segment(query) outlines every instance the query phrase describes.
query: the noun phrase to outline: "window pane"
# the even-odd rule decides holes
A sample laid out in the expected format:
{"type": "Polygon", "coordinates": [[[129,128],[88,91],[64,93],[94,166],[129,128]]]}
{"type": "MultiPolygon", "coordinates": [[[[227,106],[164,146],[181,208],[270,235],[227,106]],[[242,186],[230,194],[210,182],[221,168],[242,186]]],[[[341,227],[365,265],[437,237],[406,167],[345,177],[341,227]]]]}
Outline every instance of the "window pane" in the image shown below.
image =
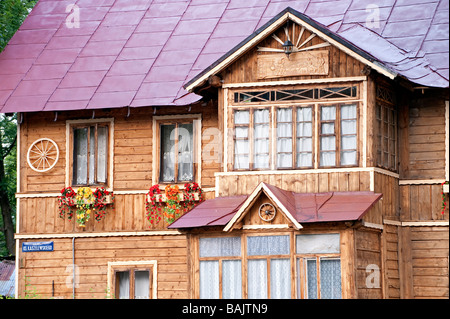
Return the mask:
{"type": "Polygon", "coordinates": [[[341,139],[341,149],[344,150],[351,149],[355,149],[357,148],[356,141],[356,136],[343,136],[341,139]]]}
{"type": "Polygon", "coordinates": [[[296,235],[296,253],[301,254],[306,254],[313,253],[317,254],[322,253],[340,253],[340,234],[306,234],[304,235],[296,235]]]}
{"type": "Polygon", "coordinates": [[[200,248],[200,257],[209,257],[232,256],[241,256],[241,241],[240,237],[220,237],[218,238],[200,238],[199,242],[200,248]]]}
{"type": "Polygon", "coordinates": [[[317,289],[317,270],[316,259],[309,259],[306,261],[307,283],[307,299],[316,299],[318,298],[317,289]]]}
{"type": "Polygon", "coordinates": [[[200,299],[219,299],[219,261],[200,261],[200,299]]]}
{"type": "Polygon", "coordinates": [[[122,271],[120,272],[116,272],[116,288],[115,295],[116,293],[116,298],[121,299],[129,299],[130,295],[130,275],[129,271],[122,271]]]}
{"type": "Polygon", "coordinates": [[[270,262],[270,290],[272,299],[291,299],[291,278],[290,259],[271,259],[270,262]]]}
{"type": "Polygon", "coordinates": [[[341,134],[356,134],[356,120],[342,120],[341,123],[341,134]]]}
{"type": "Polygon", "coordinates": [[[308,167],[312,166],[312,154],[310,153],[300,153],[298,154],[297,155],[297,167],[308,167]]]}
{"type": "Polygon", "coordinates": [[[291,168],[292,166],[292,153],[281,153],[277,155],[277,164],[278,168],[291,168]]]}
{"type": "Polygon", "coordinates": [[[188,124],[180,124],[178,130],[178,181],[189,181],[193,180],[193,124],[192,123],[188,124]]]}
{"type": "Polygon", "coordinates": [[[321,137],[321,148],[319,148],[323,151],[331,150],[335,150],[336,149],[336,145],[335,142],[336,138],[333,136],[324,136],[326,137],[321,137]]]}
{"type": "Polygon", "coordinates": [[[88,132],[88,128],[75,128],[74,131],[74,141],[73,152],[74,150],[73,159],[73,178],[74,184],[79,185],[86,185],[88,181],[87,170],[87,158],[88,144],[87,140],[88,132]]]}
{"type": "Polygon", "coordinates": [[[149,280],[150,276],[149,271],[135,271],[135,291],[134,293],[135,299],[149,299],[150,282],[149,280]]]}
{"type": "Polygon", "coordinates": [[[102,183],[107,183],[107,165],[108,143],[108,127],[98,127],[97,137],[98,141],[97,154],[98,152],[97,163],[97,182],[102,183]]]}
{"type": "Polygon", "coordinates": [[[248,138],[248,127],[236,127],[235,130],[235,137],[238,138],[248,138]]]}
{"type": "Polygon", "coordinates": [[[89,141],[89,184],[94,184],[96,183],[95,178],[95,161],[96,153],[95,134],[96,128],[95,126],[91,126],[89,130],[89,136],[90,134],[89,141]]]}
{"type": "Polygon", "coordinates": [[[334,123],[322,123],[321,126],[321,133],[322,135],[335,134],[335,127],[334,123]]]}
{"type": "Polygon", "coordinates": [[[320,264],[320,283],[321,299],[341,299],[341,268],[339,259],[321,259],[320,264]]]}
{"type": "Polygon", "coordinates": [[[321,152],[320,157],[320,166],[335,166],[336,164],[336,157],[335,152],[321,152]]]}
{"type": "Polygon", "coordinates": [[[160,177],[161,181],[166,182],[173,182],[175,179],[174,171],[175,167],[175,156],[174,152],[175,144],[175,125],[161,125],[161,145],[161,168],[160,177]]]}
{"type": "Polygon", "coordinates": [[[236,111],[234,115],[234,123],[237,124],[249,124],[249,111],[236,111]]]}
{"type": "Polygon", "coordinates": [[[248,299],[263,299],[267,298],[267,291],[268,293],[267,284],[267,260],[248,260],[248,268],[247,272],[248,282],[248,299]]]}
{"type": "Polygon", "coordinates": [[[222,263],[222,297],[225,299],[242,299],[242,291],[241,260],[224,260],[222,263]]]}
{"type": "Polygon", "coordinates": [[[334,106],[322,106],[321,109],[321,119],[322,121],[335,120],[336,118],[336,107],[334,106]]]}
{"type": "Polygon", "coordinates": [[[297,152],[312,152],[312,138],[298,138],[297,141],[297,152]]]}
{"type": "Polygon", "coordinates": [[[356,155],[357,155],[356,151],[342,151],[341,154],[341,165],[355,165],[357,161],[356,159],[356,155]]]}
{"type": "Polygon", "coordinates": [[[260,255],[274,255],[289,254],[290,250],[290,245],[289,236],[248,236],[247,239],[247,248],[249,256],[260,255]]]}
{"type": "Polygon", "coordinates": [[[356,105],[345,105],[341,106],[341,119],[355,119],[357,118],[356,109],[357,111],[356,105]]]}
{"type": "Polygon", "coordinates": [[[297,131],[296,133],[297,137],[308,137],[312,136],[312,123],[310,122],[300,122],[302,123],[297,123],[297,131]]]}
{"type": "Polygon", "coordinates": [[[312,121],[312,107],[300,107],[298,108],[297,109],[297,121],[300,122],[308,122],[312,121]]]}

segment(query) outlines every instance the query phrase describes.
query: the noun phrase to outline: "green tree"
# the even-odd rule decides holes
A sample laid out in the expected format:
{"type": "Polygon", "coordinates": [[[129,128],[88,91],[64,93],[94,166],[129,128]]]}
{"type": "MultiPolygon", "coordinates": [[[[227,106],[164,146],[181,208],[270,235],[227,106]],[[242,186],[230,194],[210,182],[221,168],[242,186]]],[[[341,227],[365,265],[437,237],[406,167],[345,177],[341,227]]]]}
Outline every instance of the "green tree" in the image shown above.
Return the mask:
{"type": "MultiPolygon", "coordinates": [[[[15,254],[14,230],[15,228],[15,201],[14,196],[16,188],[16,115],[9,116],[0,113],[0,212],[0,256],[15,254]]],[[[23,22],[38,0],[0,0],[0,53],[5,48],[8,42],[23,22]]]]}

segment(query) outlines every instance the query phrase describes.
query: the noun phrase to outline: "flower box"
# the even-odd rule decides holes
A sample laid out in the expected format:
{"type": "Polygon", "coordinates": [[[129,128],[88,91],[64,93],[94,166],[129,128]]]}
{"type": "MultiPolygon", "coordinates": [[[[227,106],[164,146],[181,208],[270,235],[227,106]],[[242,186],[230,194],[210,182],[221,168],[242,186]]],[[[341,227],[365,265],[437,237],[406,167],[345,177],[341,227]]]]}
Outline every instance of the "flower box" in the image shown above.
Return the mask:
{"type": "MultiPolygon", "coordinates": [[[[155,200],[158,202],[167,202],[167,199],[166,194],[155,194],[155,200]]],[[[201,197],[200,193],[198,192],[194,192],[196,193],[188,193],[191,194],[194,196],[194,201],[200,201],[201,197]]],[[[181,192],[178,196],[179,196],[180,201],[185,201],[184,196],[181,192]]],[[[147,200],[151,202],[150,195],[147,194],[147,200]]]]}

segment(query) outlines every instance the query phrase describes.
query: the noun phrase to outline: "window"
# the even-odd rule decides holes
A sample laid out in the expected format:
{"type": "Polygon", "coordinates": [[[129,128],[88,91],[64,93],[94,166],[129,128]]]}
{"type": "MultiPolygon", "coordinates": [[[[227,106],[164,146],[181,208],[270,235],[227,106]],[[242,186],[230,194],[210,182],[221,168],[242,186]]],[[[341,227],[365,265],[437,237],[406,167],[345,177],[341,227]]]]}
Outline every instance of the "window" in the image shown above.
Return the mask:
{"type": "Polygon", "coordinates": [[[340,85],[336,86],[313,87],[281,89],[233,91],[230,97],[232,114],[231,125],[234,130],[234,144],[231,150],[233,162],[228,168],[238,170],[303,169],[312,168],[358,166],[358,114],[359,102],[358,85],[347,86],[340,85]]]}
{"type": "Polygon", "coordinates": [[[341,289],[340,234],[311,234],[294,236],[294,234],[270,235],[256,235],[244,234],[239,237],[225,237],[199,238],[199,298],[246,298],[253,299],[257,298],[284,299],[297,295],[298,298],[312,298],[333,299],[342,297],[341,289]]]}
{"type": "Polygon", "coordinates": [[[160,182],[165,183],[179,183],[193,181],[194,179],[194,150],[193,139],[194,130],[192,122],[188,123],[178,122],[179,123],[160,124],[160,142],[161,150],[160,155],[160,182]]]}
{"type": "Polygon", "coordinates": [[[110,147],[112,120],[108,119],[103,120],[89,121],[84,122],[79,120],[67,121],[67,132],[71,134],[67,141],[67,148],[71,150],[66,156],[68,171],[66,185],[79,186],[96,185],[111,186],[110,166],[112,165],[110,147]]]}
{"type": "Polygon", "coordinates": [[[378,166],[395,171],[398,169],[397,148],[397,112],[394,107],[395,97],[392,91],[382,86],[377,86],[376,113],[376,123],[375,123],[377,134],[376,144],[377,148],[377,160],[378,166]]]}
{"type": "Polygon", "coordinates": [[[242,261],[240,260],[241,252],[241,241],[239,237],[221,237],[219,238],[201,238],[199,242],[200,270],[200,298],[205,299],[215,299],[219,298],[234,299],[242,299],[242,278],[241,269],[242,261]]]}
{"type": "Polygon", "coordinates": [[[234,169],[268,169],[270,165],[270,114],[269,109],[251,109],[249,110],[238,110],[234,112],[235,141],[234,144],[234,169]]]}
{"type": "Polygon", "coordinates": [[[157,292],[156,282],[157,274],[156,261],[138,261],[134,262],[108,262],[108,285],[111,295],[116,299],[149,299],[156,298],[156,290],[157,292]]]}
{"type": "Polygon", "coordinates": [[[357,164],[357,108],[356,104],[351,104],[347,105],[324,105],[320,106],[320,167],[339,166],[351,166],[357,164]]]}
{"type": "Polygon", "coordinates": [[[342,296],[341,281],[341,267],[339,255],[340,251],[340,238],[339,234],[318,234],[311,235],[296,235],[296,242],[297,264],[297,271],[300,275],[298,285],[298,296],[307,299],[340,299],[342,296]]]}

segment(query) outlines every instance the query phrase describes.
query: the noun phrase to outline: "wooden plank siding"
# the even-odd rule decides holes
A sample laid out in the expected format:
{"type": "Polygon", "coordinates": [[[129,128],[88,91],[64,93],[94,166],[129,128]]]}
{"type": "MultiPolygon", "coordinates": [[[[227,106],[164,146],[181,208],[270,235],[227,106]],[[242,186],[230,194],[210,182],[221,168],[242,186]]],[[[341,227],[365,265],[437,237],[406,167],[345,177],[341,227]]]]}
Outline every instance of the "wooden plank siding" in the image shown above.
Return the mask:
{"type": "MultiPolygon", "coordinates": [[[[162,299],[179,298],[188,298],[189,291],[187,241],[184,235],[177,236],[154,236],[80,238],[75,238],[75,268],[76,278],[75,299],[101,299],[109,297],[114,298],[114,290],[107,291],[107,269],[108,262],[127,261],[142,261],[157,260],[157,297],[162,299]]],[[[25,290],[30,296],[33,292],[40,298],[50,298],[54,297],[72,299],[72,262],[72,238],[54,239],[54,251],[45,253],[39,252],[21,253],[20,258],[18,287],[19,297],[25,297],[25,290]]]]}
{"type": "Polygon", "coordinates": [[[398,226],[390,225],[385,224],[382,236],[384,250],[383,251],[385,263],[384,272],[384,278],[385,276],[384,284],[385,298],[390,299],[400,299],[400,282],[399,259],[399,251],[398,242],[399,238],[398,230],[398,226]]]}
{"type": "MultiPolygon", "coordinates": [[[[66,121],[76,119],[91,119],[93,115],[97,118],[114,118],[113,184],[112,191],[139,191],[139,194],[115,194],[115,209],[108,208],[106,218],[100,222],[89,221],[84,231],[132,231],[149,230],[150,224],[145,218],[145,193],[152,185],[152,149],[153,145],[152,124],[153,108],[132,108],[127,118],[127,108],[114,110],[98,110],[94,111],[30,113],[24,114],[24,119],[20,129],[21,136],[20,189],[20,205],[20,226],[19,233],[58,233],[82,231],[71,221],[60,219],[58,213],[57,195],[65,185],[67,171],[71,174],[66,168],[66,121]],[[59,147],[60,153],[58,162],[54,168],[44,173],[36,172],[29,167],[26,161],[27,148],[37,139],[45,137],[53,139],[59,147]],[[51,197],[33,198],[33,195],[47,195],[51,197]]],[[[206,108],[198,104],[193,106],[190,113],[202,114],[202,157],[207,159],[200,162],[202,181],[197,181],[204,188],[213,189],[205,194],[206,198],[213,198],[215,182],[214,173],[219,171],[221,163],[220,139],[217,126],[218,120],[217,105],[213,104],[206,108]]],[[[158,109],[155,115],[188,114],[185,107],[166,109],[158,109]]],[[[153,229],[167,228],[161,223],[153,229]]]]}

